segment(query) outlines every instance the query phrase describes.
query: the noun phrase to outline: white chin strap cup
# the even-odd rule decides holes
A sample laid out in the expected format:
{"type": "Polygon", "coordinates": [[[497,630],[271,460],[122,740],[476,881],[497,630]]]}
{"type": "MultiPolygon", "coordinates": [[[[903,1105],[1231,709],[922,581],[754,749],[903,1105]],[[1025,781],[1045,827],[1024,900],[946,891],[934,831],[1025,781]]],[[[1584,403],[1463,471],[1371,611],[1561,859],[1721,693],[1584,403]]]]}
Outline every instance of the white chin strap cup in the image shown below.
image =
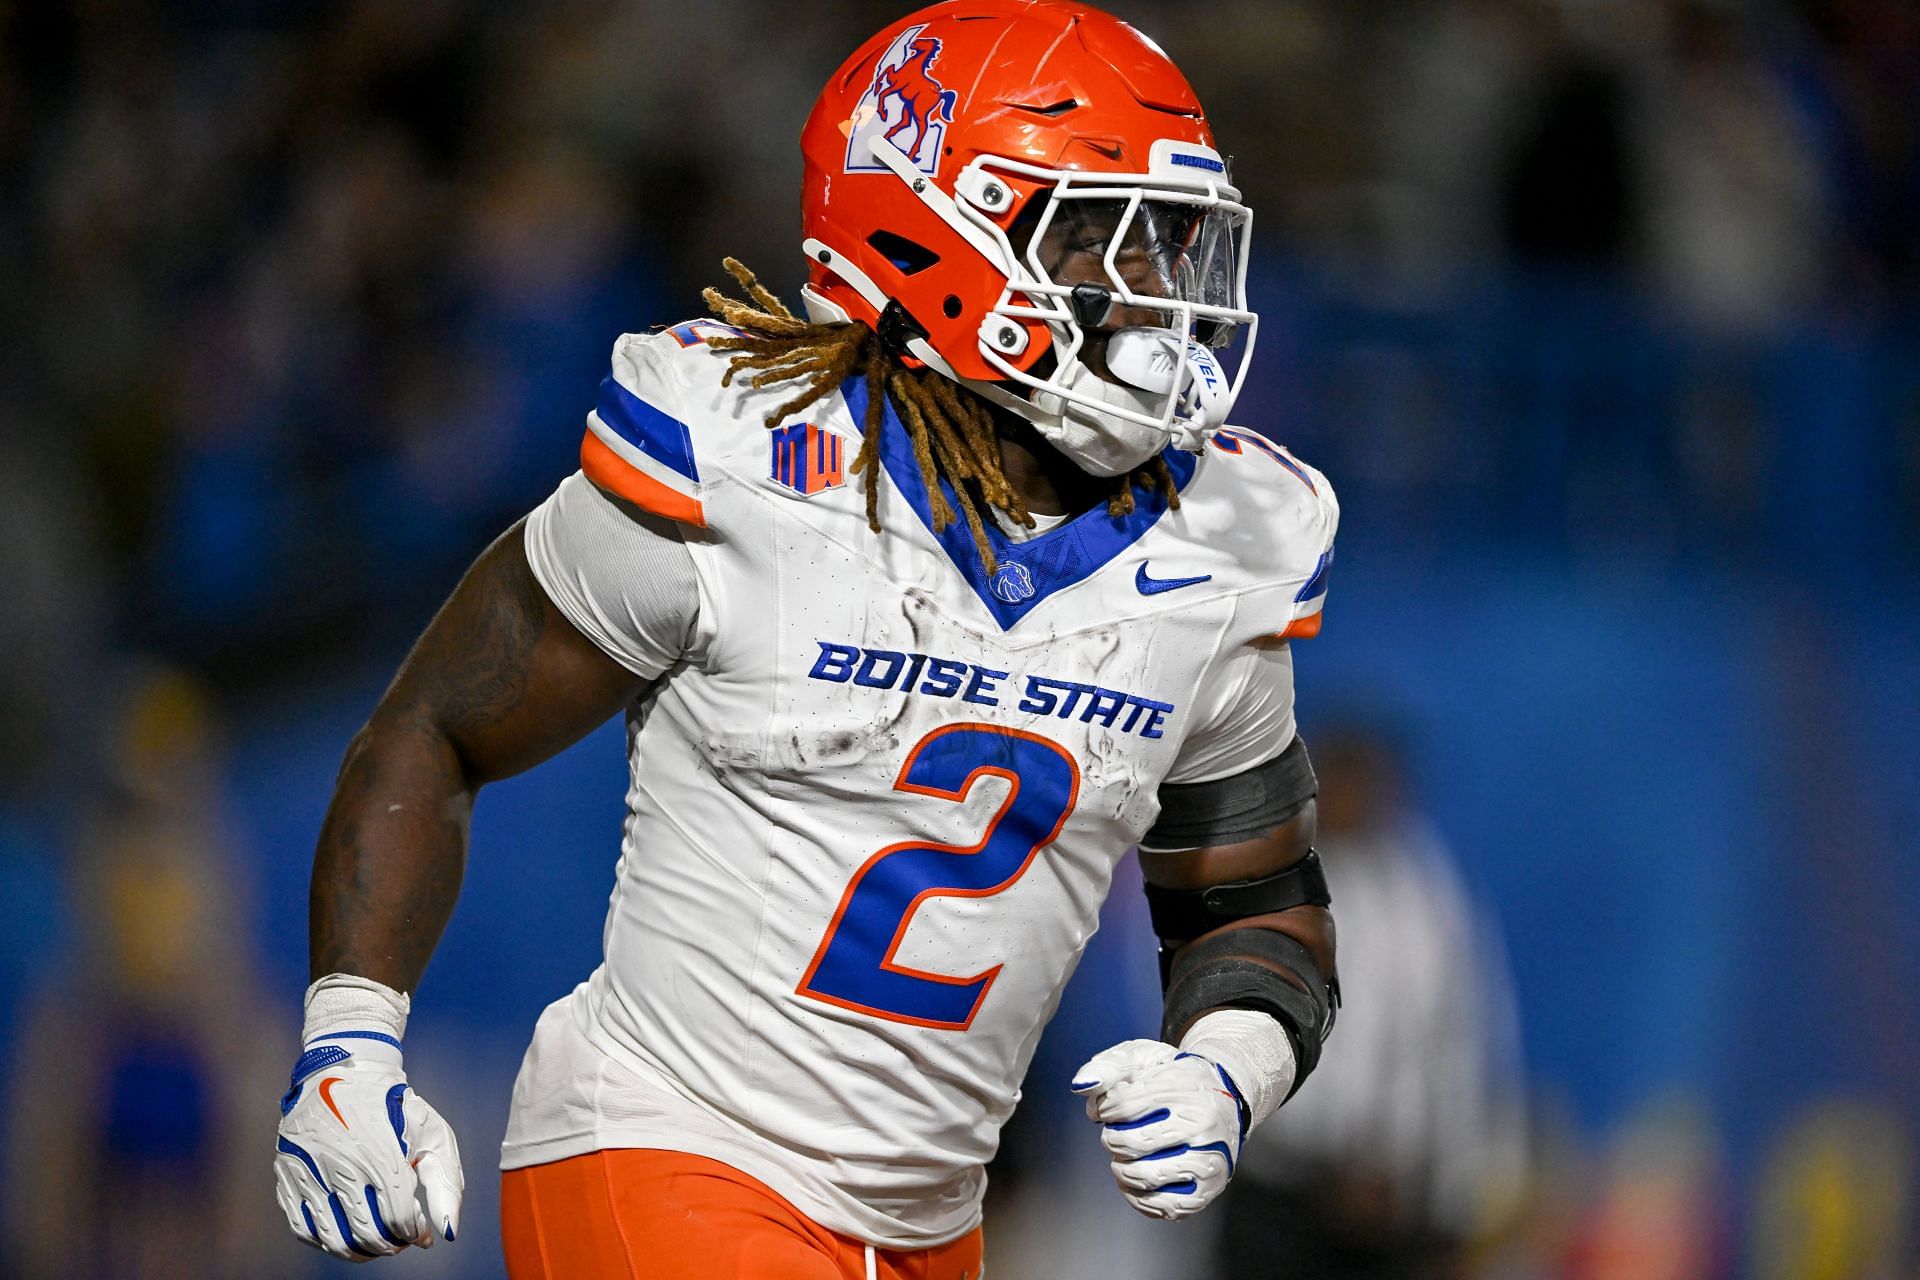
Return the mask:
{"type": "Polygon", "coordinates": [[[1150,460],[1170,443],[1181,450],[1196,451],[1223,422],[1230,399],[1228,384],[1210,349],[1175,330],[1143,326],[1120,329],[1109,336],[1106,353],[1113,380],[1102,378],[1080,361],[1074,362],[1064,381],[1065,389],[1123,412],[1105,413],[1101,407],[1044,391],[1036,391],[1031,402],[1040,415],[1030,417],[1036,429],[1051,445],[1086,470],[1100,476],[1122,475],[1150,460]],[[1167,424],[1137,421],[1167,412],[1169,394],[1177,391],[1167,424]]]}
{"type": "Polygon", "coordinates": [[[1108,339],[1107,364],[1115,378],[1160,397],[1174,389],[1177,377],[1185,382],[1179,387],[1171,438],[1176,447],[1190,451],[1200,448],[1210,433],[1223,425],[1230,401],[1228,381],[1211,350],[1203,344],[1174,330],[1150,327],[1131,327],[1118,330],[1108,339]]]}

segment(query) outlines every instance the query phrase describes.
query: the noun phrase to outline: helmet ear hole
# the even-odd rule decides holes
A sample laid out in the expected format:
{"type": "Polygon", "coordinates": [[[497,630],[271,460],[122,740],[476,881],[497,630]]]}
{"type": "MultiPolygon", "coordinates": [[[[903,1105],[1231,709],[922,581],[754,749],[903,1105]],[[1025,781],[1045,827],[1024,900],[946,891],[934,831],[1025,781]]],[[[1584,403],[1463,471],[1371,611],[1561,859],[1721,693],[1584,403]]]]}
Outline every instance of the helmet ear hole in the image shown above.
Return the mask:
{"type": "Polygon", "coordinates": [[[962,300],[956,295],[949,294],[944,299],[942,305],[943,314],[949,319],[956,319],[961,315],[963,308],[962,300]]]}
{"type": "Polygon", "coordinates": [[[867,243],[884,257],[903,275],[910,276],[925,270],[939,262],[939,255],[929,248],[890,231],[880,229],[867,236],[867,243]]]}

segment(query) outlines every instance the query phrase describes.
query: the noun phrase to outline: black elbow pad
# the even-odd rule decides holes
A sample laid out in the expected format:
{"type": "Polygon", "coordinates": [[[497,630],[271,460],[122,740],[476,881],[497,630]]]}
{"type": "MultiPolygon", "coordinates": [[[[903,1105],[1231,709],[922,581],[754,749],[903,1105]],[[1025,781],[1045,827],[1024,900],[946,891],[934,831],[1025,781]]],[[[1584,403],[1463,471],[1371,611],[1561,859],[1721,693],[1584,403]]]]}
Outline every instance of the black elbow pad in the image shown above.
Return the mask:
{"type": "Polygon", "coordinates": [[[1207,1011],[1224,1008],[1245,1008],[1267,1013],[1280,1022],[1295,1052],[1296,1073],[1293,1087],[1295,1091],[1318,1063],[1323,1042],[1331,1030],[1339,1001],[1338,982],[1324,977],[1308,948],[1288,935],[1270,929],[1246,928],[1212,934],[1182,948],[1174,957],[1167,973],[1162,1039],[1175,1044],[1191,1022],[1207,1011]],[[1296,976],[1302,985],[1289,981],[1276,967],[1296,976]]]}

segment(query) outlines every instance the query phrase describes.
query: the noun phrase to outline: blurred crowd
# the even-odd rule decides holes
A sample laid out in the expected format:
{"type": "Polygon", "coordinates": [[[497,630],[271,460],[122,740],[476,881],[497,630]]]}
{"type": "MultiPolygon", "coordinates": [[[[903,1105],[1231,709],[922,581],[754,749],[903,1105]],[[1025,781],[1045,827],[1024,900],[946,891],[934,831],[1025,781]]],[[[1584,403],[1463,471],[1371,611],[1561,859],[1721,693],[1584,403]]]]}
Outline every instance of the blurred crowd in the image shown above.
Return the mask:
{"type": "MultiPolygon", "coordinates": [[[[570,0],[540,4],[82,0],[69,5],[0,4],[0,279],[16,336],[0,353],[10,574],[8,723],[36,722],[84,636],[110,635],[190,657],[228,681],[270,680],[284,662],[350,645],[373,606],[411,598],[542,495],[567,462],[613,334],[681,318],[733,252],[790,290],[797,281],[797,126],[828,69],[897,6],[866,1],[793,14],[770,0],[742,0],[721,23],[703,6],[570,0]]],[[[1606,451],[1672,508],[1756,506],[1752,400],[1793,396],[1757,382],[1770,341],[1805,350],[1806,378],[1920,335],[1920,15],[1904,0],[1224,0],[1204,7],[1136,0],[1116,7],[1168,47],[1196,83],[1258,217],[1268,352],[1250,409],[1354,486],[1374,485],[1419,515],[1480,480],[1513,495],[1518,538],[1602,520],[1578,485],[1538,496],[1559,460],[1525,444],[1543,412],[1571,416],[1569,449],[1606,451]],[[1582,291],[1597,295],[1543,344],[1540,311],[1582,291]],[[1670,370],[1702,340],[1707,369],[1670,370]],[[1651,425],[1585,429],[1622,413],[1651,425]]],[[[1864,441],[1912,550],[1920,460],[1909,439],[1864,441]]],[[[1889,388],[1909,427],[1920,405],[1912,370],[1891,368],[1889,388]]],[[[1643,496],[1650,540],[1681,514],[1643,496]]]]}
{"type": "MultiPolygon", "coordinates": [[[[246,957],[244,879],[222,863],[215,705],[260,722],[314,683],[388,663],[478,549],[571,471],[580,426],[616,334],[685,319],[733,253],[790,296],[798,283],[798,126],[828,71],[903,5],[444,0],[0,0],[0,288],[12,336],[0,353],[0,883],[19,923],[0,946],[0,1032],[24,1029],[14,1082],[88,1081],[91,1118],[15,1105],[10,1150],[55,1126],[99,1141],[15,1202],[75,1212],[67,1188],[142,1200],[131,1257],[179,1227],[174,1207],[266,1170],[263,1156],[231,1157],[222,1099],[279,1069],[203,1055],[259,1011],[246,957]],[[174,1089],[173,1130],[129,1102],[135,1078],[174,1089]],[[45,954],[78,958],[36,999],[18,994],[45,954]],[[122,1032],[103,1045],[81,1035],[73,1009],[122,1032]],[[155,893],[178,901],[164,928],[140,922],[155,893]],[[183,958],[208,936],[234,948],[183,958]]],[[[1699,571],[1908,591],[1920,546],[1920,6],[1894,0],[1111,0],[1188,71],[1256,217],[1260,350],[1243,413],[1334,476],[1350,518],[1341,544],[1385,571],[1421,567],[1463,544],[1505,557],[1660,574],[1699,571]]],[[[1473,1118],[1484,1186],[1394,1165],[1337,1182],[1351,1237],[1445,1243],[1451,1274],[1678,1277],[1729,1273],[1712,1127],[1681,1101],[1646,1113],[1604,1150],[1574,1151],[1570,1124],[1536,1124],[1529,1188],[1499,1116],[1473,1118]],[[1480,1196],[1509,1204],[1494,1228],[1462,1206],[1480,1196]],[[1394,1216],[1411,1195],[1453,1206],[1394,1216]]],[[[1771,1154],[1763,1177],[1780,1276],[1893,1277],[1912,1155],[1878,1111],[1842,1108],[1810,1114],[1771,1154]]],[[[1410,816],[1397,845],[1467,911],[1437,838],[1410,816]]],[[[1314,1159],[1338,1159],[1336,1098],[1318,1124],[1303,1106],[1293,1139],[1314,1159]]],[[[217,1228],[233,1274],[246,1274],[257,1222],[243,1214],[217,1228]]],[[[1511,1034],[1495,957],[1482,984],[1490,1045],[1511,1034]]],[[[1351,876],[1395,883],[1355,817],[1351,876]]],[[[134,1274],[106,1240],[87,1274],[134,1274]]],[[[35,1274],[82,1274],[56,1250],[35,1274]]]]}
{"type": "Polygon", "coordinates": [[[1622,0],[1612,3],[1457,0],[1403,4],[1268,4],[1244,0],[1193,24],[1201,76],[1219,77],[1215,111],[1268,228],[1307,252],[1344,255],[1429,278],[1494,265],[1581,267],[1623,273],[1674,304],[1684,321],[1723,330],[1762,332],[1828,310],[1862,319],[1910,304],[1920,265],[1919,107],[1920,17],[1899,0],[1622,0]],[[1258,25],[1267,39],[1240,38],[1258,25]]]}

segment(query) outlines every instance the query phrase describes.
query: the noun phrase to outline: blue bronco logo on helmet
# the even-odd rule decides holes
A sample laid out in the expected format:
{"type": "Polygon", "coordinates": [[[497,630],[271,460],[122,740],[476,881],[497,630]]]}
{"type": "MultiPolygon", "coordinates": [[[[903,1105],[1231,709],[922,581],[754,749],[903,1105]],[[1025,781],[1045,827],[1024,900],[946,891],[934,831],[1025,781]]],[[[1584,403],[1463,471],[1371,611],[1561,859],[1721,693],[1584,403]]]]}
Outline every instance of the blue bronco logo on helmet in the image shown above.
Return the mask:
{"type": "Polygon", "coordinates": [[[853,112],[845,168],[849,172],[879,172],[886,168],[871,156],[870,140],[877,135],[901,150],[922,173],[935,174],[939,164],[946,125],[952,122],[957,91],[947,88],[931,73],[943,44],[937,37],[920,37],[924,24],[906,29],[881,57],[869,86],[853,112]]]}

